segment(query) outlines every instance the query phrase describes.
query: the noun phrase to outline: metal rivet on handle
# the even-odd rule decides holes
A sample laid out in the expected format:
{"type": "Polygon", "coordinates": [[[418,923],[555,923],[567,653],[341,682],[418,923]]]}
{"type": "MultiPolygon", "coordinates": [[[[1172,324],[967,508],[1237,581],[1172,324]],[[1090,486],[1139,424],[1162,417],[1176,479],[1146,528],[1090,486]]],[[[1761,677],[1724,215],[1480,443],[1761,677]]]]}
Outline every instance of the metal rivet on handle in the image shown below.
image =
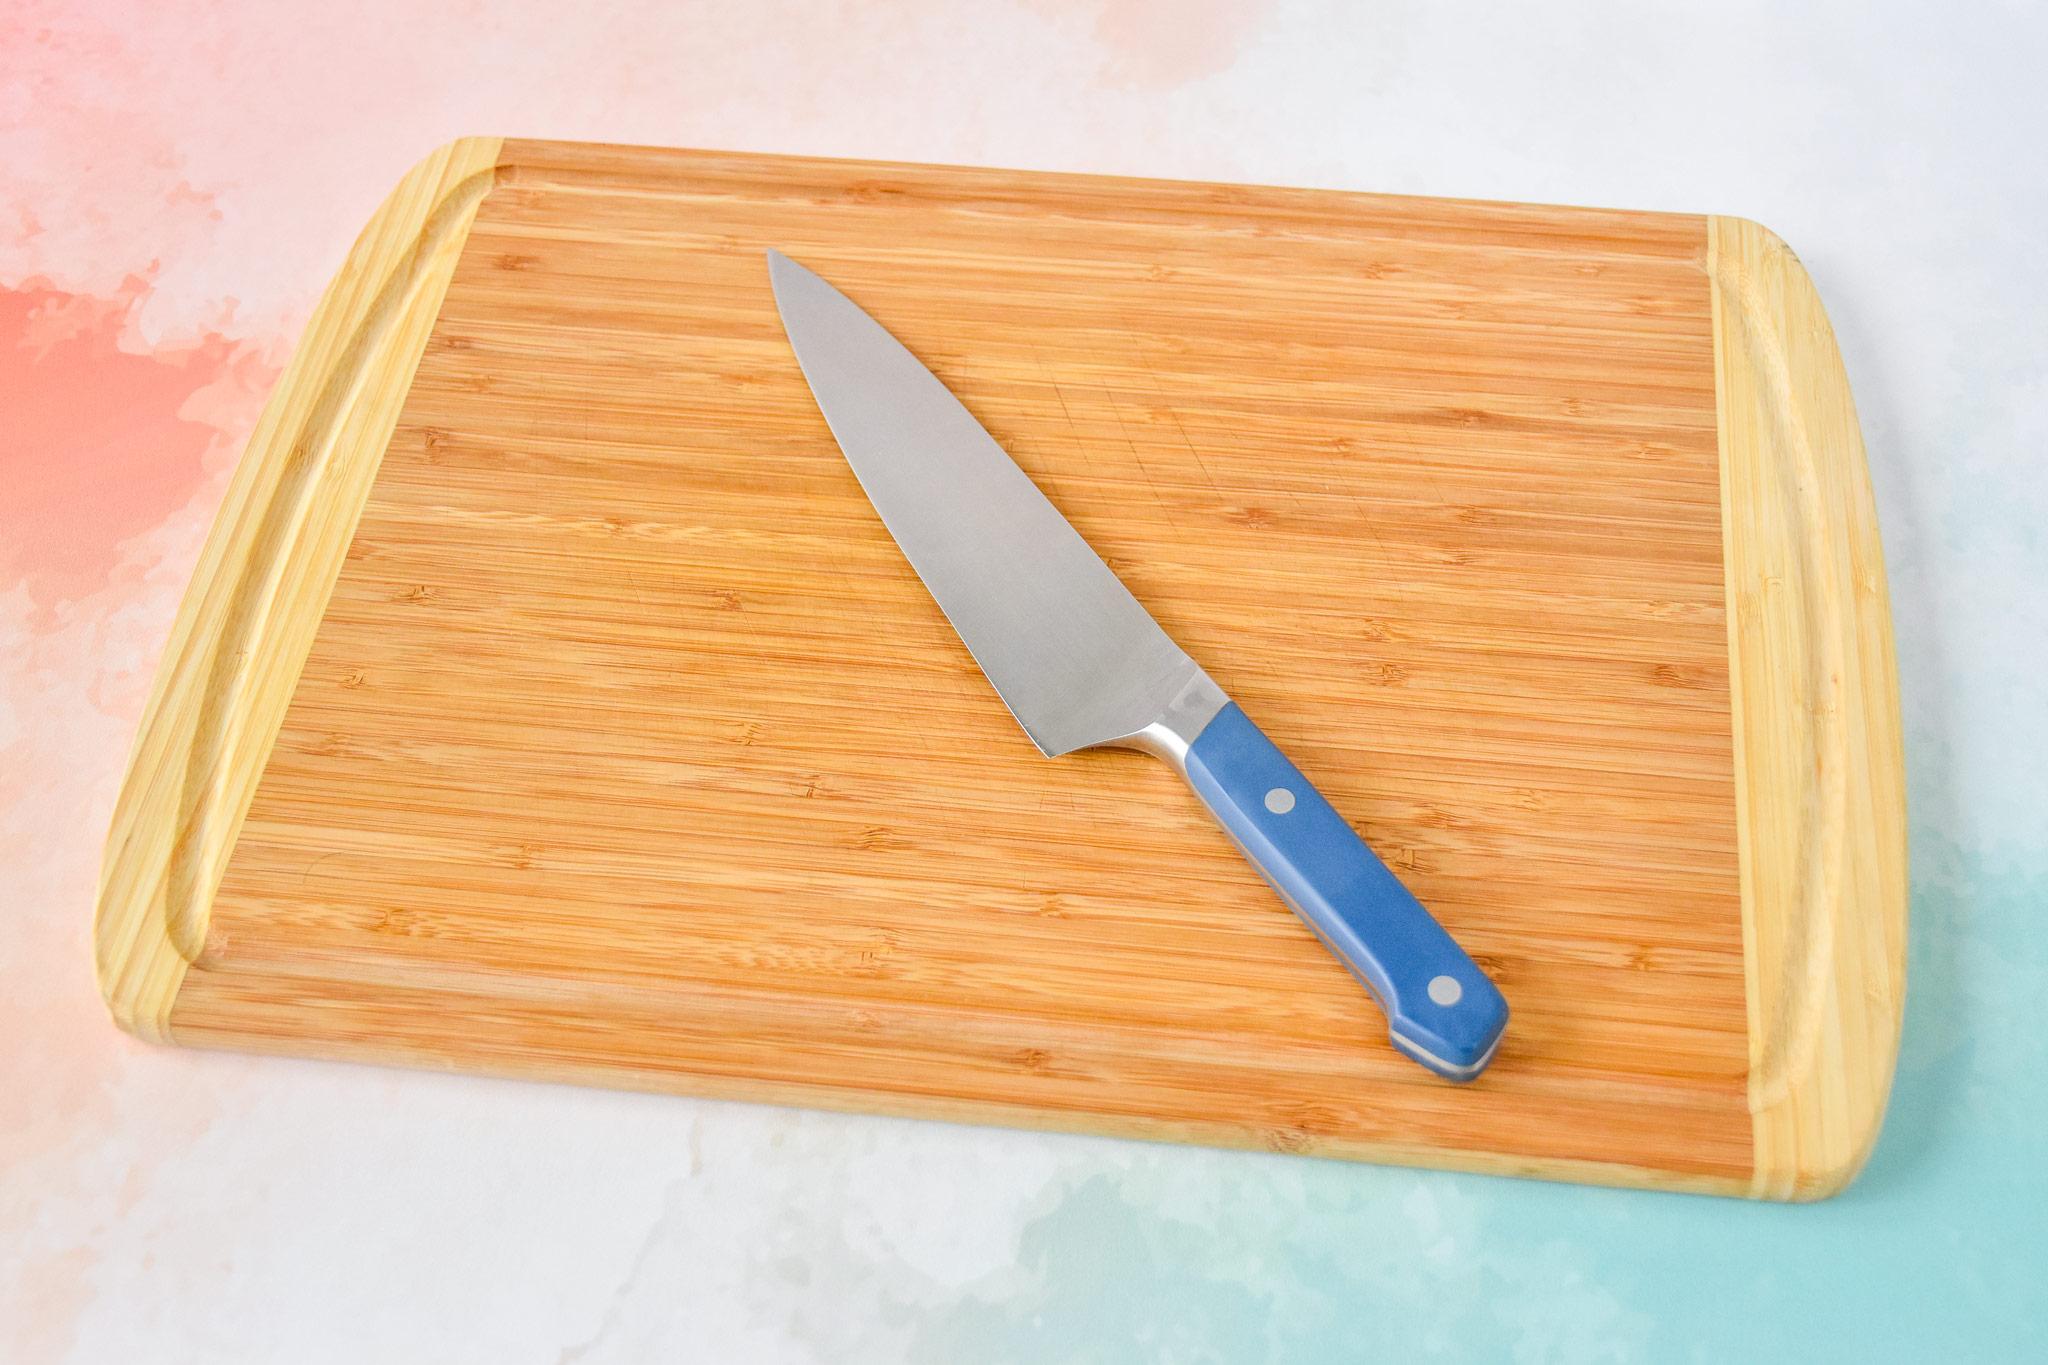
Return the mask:
{"type": "Polygon", "coordinates": [[[1268,811],[1277,814],[1285,814],[1291,811],[1295,804],[1295,796],[1288,788],[1277,787],[1267,792],[1264,799],[1265,806],[1268,811]]]}
{"type": "Polygon", "coordinates": [[[1439,1006],[1448,1007],[1457,1004],[1462,997],[1463,992],[1461,984],[1450,975],[1438,975],[1428,983],[1427,992],[1431,1000],[1439,1006]]]}

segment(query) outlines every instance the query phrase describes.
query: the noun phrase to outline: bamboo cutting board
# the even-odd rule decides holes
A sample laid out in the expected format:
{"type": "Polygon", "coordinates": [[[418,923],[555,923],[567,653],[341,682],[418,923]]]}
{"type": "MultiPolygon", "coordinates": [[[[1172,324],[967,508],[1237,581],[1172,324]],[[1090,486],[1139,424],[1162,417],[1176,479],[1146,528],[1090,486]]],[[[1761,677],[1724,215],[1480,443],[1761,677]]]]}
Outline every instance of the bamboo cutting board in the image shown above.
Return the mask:
{"type": "Polygon", "coordinates": [[[1776,1198],[1816,1198],[1847,1183],[1873,1144],[1891,1079],[1903,994],[1905,847],[1897,691],[1875,514],[1848,388],[1818,297],[1782,242],[1742,220],[545,143],[465,140],[422,162],[377,213],[324,298],[237,471],[156,679],[109,838],[96,930],[99,977],[116,1020],[142,1037],[774,1101],[1776,1198]],[[1364,992],[1265,887],[1164,765],[1121,751],[1043,760],[1018,730],[868,505],[812,402],[774,311],[762,253],[773,245],[821,271],[933,366],[1179,641],[1301,766],[1503,987],[1514,1014],[1494,1067],[1460,1088],[1397,1056],[1364,992]]]}

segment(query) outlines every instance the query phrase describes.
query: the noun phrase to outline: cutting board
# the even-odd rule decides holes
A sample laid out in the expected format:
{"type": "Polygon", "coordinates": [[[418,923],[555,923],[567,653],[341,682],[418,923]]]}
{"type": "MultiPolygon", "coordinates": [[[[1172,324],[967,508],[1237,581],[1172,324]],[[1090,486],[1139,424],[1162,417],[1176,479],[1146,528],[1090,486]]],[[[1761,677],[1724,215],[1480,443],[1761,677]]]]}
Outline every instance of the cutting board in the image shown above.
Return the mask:
{"type": "Polygon", "coordinates": [[[1771,233],[1739,219],[1441,201],[1326,192],[482,139],[448,145],[409,174],[371,221],[321,303],[238,468],[158,671],[110,832],[95,933],[99,976],[115,1020],[143,1038],[837,1108],[1772,1198],[1825,1196],[1851,1178],[1874,1142],[1892,1075],[1903,994],[1905,843],[1899,714],[1880,546],[1861,442],[1836,345],[1807,274],[1771,233]],[[959,395],[1175,637],[1291,756],[1502,986],[1514,1015],[1493,1068],[1458,1087],[1397,1056],[1367,995],[1258,879],[1165,765],[1125,751],[1043,759],[1019,731],[864,499],[812,401],[779,324],[763,259],[771,245],[817,269],[891,329],[959,395]]]}

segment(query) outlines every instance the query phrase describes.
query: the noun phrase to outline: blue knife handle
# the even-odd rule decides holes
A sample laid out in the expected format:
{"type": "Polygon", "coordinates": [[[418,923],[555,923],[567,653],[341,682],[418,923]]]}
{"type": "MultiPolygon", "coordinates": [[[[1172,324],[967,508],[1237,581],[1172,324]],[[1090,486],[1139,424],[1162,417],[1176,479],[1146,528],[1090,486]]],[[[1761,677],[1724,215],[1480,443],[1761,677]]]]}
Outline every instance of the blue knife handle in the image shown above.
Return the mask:
{"type": "Polygon", "coordinates": [[[1191,785],[1269,883],[1374,996],[1387,1016],[1394,1046],[1422,1065],[1455,1081],[1471,1080],[1491,1061],[1509,1013],[1503,994],[1331,806],[1235,703],[1229,703],[1203,729],[1186,753],[1185,768],[1191,785]]]}

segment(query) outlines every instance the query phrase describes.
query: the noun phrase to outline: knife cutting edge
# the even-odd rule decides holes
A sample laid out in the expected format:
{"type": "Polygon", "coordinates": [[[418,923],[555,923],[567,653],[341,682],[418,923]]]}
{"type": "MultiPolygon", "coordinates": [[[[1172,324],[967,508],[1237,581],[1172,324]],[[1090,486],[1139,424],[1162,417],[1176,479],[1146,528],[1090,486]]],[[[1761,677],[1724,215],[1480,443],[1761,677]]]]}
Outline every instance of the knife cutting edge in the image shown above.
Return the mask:
{"type": "Polygon", "coordinates": [[[1020,468],[936,376],[883,327],[832,285],[778,251],[768,252],[772,289],[784,327],[817,403],[857,478],[898,544],[1028,737],[1050,758],[1093,746],[1135,747],[1161,758],[1179,771],[1258,871],[1370,992],[1387,1016],[1393,1046],[1432,1071],[1456,1081],[1472,1080],[1491,1062],[1509,1016],[1502,993],[1287,758],[1174,642],[1020,468]]]}

